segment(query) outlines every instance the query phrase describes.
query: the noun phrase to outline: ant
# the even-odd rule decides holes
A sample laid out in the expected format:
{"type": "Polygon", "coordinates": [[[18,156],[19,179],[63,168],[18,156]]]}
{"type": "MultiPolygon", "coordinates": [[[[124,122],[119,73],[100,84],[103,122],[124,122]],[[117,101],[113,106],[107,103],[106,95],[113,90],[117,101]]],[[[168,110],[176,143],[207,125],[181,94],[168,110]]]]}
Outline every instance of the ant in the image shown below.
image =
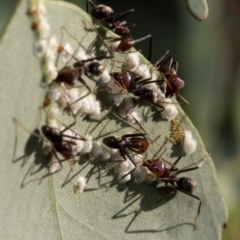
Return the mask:
{"type": "Polygon", "coordinates": [[[166,98],[170,98],[174,96],[175,94],[181,98],[184,102],[185,104],[189,105],[188,101],[182,97],[179,93],[179,90],[183,88],[185,83],[184,84],[184,80],[180,79],[177,74],[178,64],[178,62],[172,60],[174,59],[171,56],[167,57],[166,57],[169,52],[168,50],[156,63],[155,66],[157,70],[163,74],[166,80],[167,85],[166,88],[166,98]]]}
{"type": "Polygon", "coordinates": [[[197,214],[195,218],[194,219],[196,228],[197,226],[197,219],[200,214],[200,213],[202,202],[201,198],[192,194],[196,187],[196,182],[190,178],[188,177],[182,177],[178,178],[177,175],[181,174],[180,173],[192,171],[200,168],[204,162],[209,156],[209,155],[202,160],[198,166],[184,169],[178,169],[176,166],[177,164],[184,155],[183,152],[172,165],[171,163],[171,167],[169,168],[166,167],[166,160],[165,160],[161,157],[157,159],[147,160],[143,161],[143,166],[147,167],[150,171],[156,175],[156,180],[160,180],[160,181],[165,183],[165,185],[171,192],[167,194],[157,201],[156,203],[158,203],[176,193],[176,191],[179,191],[185,194],[198,200],[199,202],[197,214]]]}
{"type": "Polygon", "coordinates": [[[134,168],[120,178],[122,179],[133,172],[136,168],[136,164],[133,158],[129,153],[127,149],[137,154],[141,154],[145,153],[149,146],[149,142],[145,136],[147,134],[140,133],[138,134],[128,134],[121,136],[123,137],[118,138],[114,136],[110,136],[103,139],[102,142],[108,147],[112,149],[118,149],[120,153],[124,160],[125,161],[127,161],[127,157],[133,164],[134,168]]]}
{"type": "Polygon", "coordinates": [[[118,45],[114,49],[116,52],[125,53],[132,48],[135,44],[143,41],[149,38],[149,50],[148,59],[151,63],[152,54],[152,50],[151,52],[152,46],[152,35],[148,35],[146,36],[138,39],[134,39],[130,37],[126,37],[116,38],[111,41],[113,42],[120,41],[118,45]]]}
{"type": "Polygon", "coordinates": [[[90,12],[92,16],[98,20],[106,21],[108,25],[111,30],[115,33],[123,37],[130,37],[130,32],[135,26],[135,24],[131,23],[126,23],[126,21],[119,22],[121,21],[118,21],[125,17],[129,14],[135,11],[134,10],[134,9],[127,10],[121,13],[115,14],[113,9],[110,7],[105,5],[99,4],[101,5],[95,5],[91,0],[87,0],[86,5],[87,13],[89,13],[89,2],[93,8],[90,12]]]}
{"type": "MultiPolygon", "coordinates": [[[[103,139],[102,142],[108,147],[112,149],[118,149],[120,153],[120,154],[124,160],[122,161],[127,161],[127,158],[131,161],[134,166],[135,167],[120,178],[121,179],[125,178],[126,176],[130,174],[135,170],[137,166],[133,158],[129,152],[126,150],[129,150],[137,154],[142,154],[146,152],[149,146],[150,141],[151,142],[155,142],[156,141],[158,137],[154,140],[149,139],[149,138],[145,136],[147,135],[145,131],[138,121],[132,116],[135,120],[135,121],[140,127],[144,132],[144,133],[134,127],[123,119],[118,116],[114,113],[110,111],[113,115],[135,129],[141,133],[129,134],[124,135],[121,137],[109,136],[103,139]]],[[[166,146],[165,149],[166,151],[166,146]]]]}
{"type": "MultiPolygon", "coordinates": [[[[62,170],[62,162],[67,160],[74,159],[75,155],[73,153],[74,149],[72,147],[78,145],[73,141],[75,140],[79,140],[86,141],[86,139],[82,137],[71,136],[64,133],[68,130],[74,125],[76,124],[76,119],[74,115],[73,114],[74,120],[74,122],[67,126],[62,130],[59,129],[55,127],[52,127],[48,125],[43,125],[41,128],[43,136],[49,141],[50,141],[52,147],[52,151],[51,149],[53,155],[57,160],[60,166],[60,168],[55,171],[51,172],[49,172],[40,178],[35,179],[31,180],[23,185],[22,183],[22,187],[23,187],[27,184],[33,181],[42,179],[46,177],[56,173],[62,170]],[[58,154],[58,153],[62,155],[65,159],[60,160],[58,154]],[[66,138],[70,138],[67,141],[66,138]]],[[[17,118],[13,118],[12,120],[13,120],[15,124],[19,124],[22,128],[29,132],[36,137],[42,140],[43,140],[43,137],[32,132],[25,127],[17,118]]],[[[72,171],[72,165],[71,167],[70,165],[71,169],[72,171]]]]}
{"type": "MultiPolygon", "coordinates": [[[[74,56],[71,57],[76,61],[73,65],[73,68],[69,67],[66,67],[59,71],[58,74],[57,79],[56,77],[55,81],[60,83],[63,82],[68,85],[71,86],[75,85],[76,82],[79,81],[91,92],[90,88],[82,78],[83,75],[85,75],[90,79],[96,83],[101,85],[101,83],[90,76],[92,75],[97,76],[101,76],[104,70],[104,66],[96,60],[99,60],[113,58],[112,54],[109,56],[98,57],[94,57],[84,60],[79,60],[74,56]]],[[[80,42],[71,34],[70,35],[69,31],[64,27],[61,28],[66,31],[78,44],[84,48],[80,42]]],[[[62,46],[62,51],[67,51],[62,46]]]]}
{"type": "Polygon", "coordinates": [[[89,13],[89,7],[88,9],[89,2],[93,8],[91,11],[91,15],[95,18],[99,20],[103,20],[106,21],[110,29],[115,33],[121,36],[120,38],[116,38],[112,40],[111,41],[111,42],[115,42],[120,41],[118,45],[113,49],[117,52],[119,52],[124,53],[131,49],[136,43],[143,41],[148,38],[149,38],[149,55],[148,60],[151,61],[151,54],[152,54],[150,49],[152,49],[152,35],[148,35],[144,37],[137,39],[134,40],[131,36],[130,32],[135,26],[135,24],[131,23],[127,23],[126,21],[120,22],[119,20],[123,18],[134,11],[134,9],[127,10],[121,13],[115,14],[113,9],[110,7],[105,5],[99,4],[101,5],[95,5],[91,0],[87,0],[86,5],[87,12],[89,13]]]}
{"type": "Polygon", "coordinates": [[[160,112],[164,111],[164,107],[155,103],[159,100],[157,94],[157,93],[152,90],[145,87],[143,86],[152,83],[158,82],[161,80],[151,80],[151,77],[144,80],[142,76],[141,76],[133,78],[129,71],[124,71],[122,72],[116,72],[110,73],[110,75],[118,86],[125,90],[129,93],[131,93],[135,96],[148,102],[160,108],[160,112]]]}
{"type": "MultiPolygon", "coordinates": [[[[92,57],[88,59],[84,60],[80,60],[78,59],[73,55],[71,55],[71,59],[72,58],[76,61],[73,65],[72,67],[64,67],[62,70],[58,71],[57,77],[54,81],[60,84],[60,83],[64,83],[67,87],[73,87],[77,82],[78,81],[84,85],[87,88],[88,92],[86,95],[75,101],[76,102],[81,99],[88,96],[92,92],[90,88],[83,78],[81,76],[86,75],[89,79],[93,81],[98,85],[102,86],[103,88],[107,88],[106,86],[97,80],[92,77],[91,75],[98,77],[101,76],[104,70],[104,66],[99,62],[96,60],[99,60],[113,58],[113,56],[110,51],[109,51],[111,55],[110,56],[96,57],[92,57]]],[[[65,30],[78,44],[84,48],[80,42],[64,27],[62,27],[62,31],[65,30]]],[[[60,53],[64,51],[68,54],[70,55],[66,49],[61,45],[59,45],[58,48],[58,52],[60,53]]],[[[44,102],[44,107],[48,106],[50,103],[50,99],[46,98],[44,102]]],[[[73,101],[70,105],[74,103],[73,101]]]]}

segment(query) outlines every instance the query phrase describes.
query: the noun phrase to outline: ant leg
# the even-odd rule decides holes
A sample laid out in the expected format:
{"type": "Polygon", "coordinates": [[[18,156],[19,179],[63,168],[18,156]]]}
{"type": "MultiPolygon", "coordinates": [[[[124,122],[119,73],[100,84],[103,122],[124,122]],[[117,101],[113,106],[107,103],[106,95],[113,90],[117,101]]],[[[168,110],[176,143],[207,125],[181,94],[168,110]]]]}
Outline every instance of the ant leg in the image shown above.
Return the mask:
{"type": "Polygon", "coordinates": [[[178,67],[178,63],[179,62],[175,61],[173,62],[172,63],[172,68],[174,68],[177,74],[178,67]]]}
{"type": "Polygon", "coordinates": [[[141,136],[145,138],[144,135],[145,137],[146,133],[138,133],[134,134],[127,134],[122,136],[122,138],[125,138],[123,139],[130,137],[134,137],[132,138],[136,137],[140,137],[141,136]]]}
{"type": "Polygon", "coordinates": [[[93,8],[96,8],[96,6],[91,0],[87,0],[86,3],[86,12],[89,13],[89,2],[93,8]]]}
{"type": "Polygon", "coordinates": [[[32,135],[36,137],[40,140],[43,140],[43,137],[40,135],[39,135],[28,129],[16,118],[15,117],[13,118],[12,119],[14,123],[19,125],[20,126],[26,131],[30,133],[32,135]]]}
{"type": "Polygon", "coordinates": [[[187,172],[191,171],[196,170],[202,167],[203,163],[210,157],[210,154],[209,154],[203,159],[202,159],[199,165],[195,167],[185,169],[181,170],[178,171],[176,175],[181,174],[179,173],[187,172]]]}
{"type": "Polygon", "coordinates": [[[127,156],[130,161],[131,161],[134,166],[134,168],[124,175],[118,180],[120,180],[124,179],[126,176],[130,174],[134,171],[135,171],[136,167],[136,163],[134,161],[132,157],[125,149],[121,148],[119,149],[122,156],[122,154],[125,155],[126,155],[125,157],[126,160],[126,157],[127,156]]]}
{"type": "Polygon", "coordinates": [[[170,169],[170,171],[174,168],[172,167],[177,165],[177,164],[181,159],[184,155],[183,153],[181,154],[180,154],[178,158],[177,158],[173,164],[173,165],[170,169]]]}
{"type": "Polygon", "coordinates": [[[105,89],[111,90],[109,87],[97,80],[96,80],[93,78],[87,73],[84,74],[89,78],[89,79],[93,81],[99,86],[100,86],[105,89]]]}
{"type": "Polygon", "coordinates": [[[137,25],[133,23],[123,23],[125,24],[121,24],[121,25],[126,27],[130,30],[131,30],[137,25]]]}
{"type": "Polygon", "coordinates": [[[152,54],[152,35],[147,35],[147,36],[134,40],[129,43],[130,44],[133,46],[134,45],[137,43],[138,43],[145,40],[145,39],[149,38],[149,54],[148,58],[149,62],[151,62],[152,54]]]}
{"type": "Polygon", "coordinates": [[[125,17],[131,13],[132,13],[136,10],[133,9],[129,9],[131,10],[127,10],[123,12],[115,14],[112,16],[107,17],[107,18],[102,19],[100,20],[105,20],[105,22],[108,18],[112,17],[111,18],[115,15],[116,16],[120,16],[118,18],[114,19],[113,23],[114,22],[116,22],[120,20],[125,17]]]}
{"type": "Polygon", "coordinates": [[[167,50],[165,54],[156,62],[155,66],[158,70],[161,66],[161,64],[163,60],[167,55],[169,52],[169,50],[167,50]]]}
{"type": "Polygon", "coordinates": [[[181,192],[189,196],[198,200],[199,202],[197,214],[195,218],[194,217],[195,227],[198,228],[198,226],[197,219],[200,214],[202,202],[201,198],[200,198],[197,196],[185,191],[180,188],[175,186],[176,189],[181,192]]]}
{"type": "Polygon", "coordinates": [[[182,96],[178,93],[176,95],[184,102],[179,102],[179,104],[183,103],[184,104],[189,105],[189,102],[182,96]]]}

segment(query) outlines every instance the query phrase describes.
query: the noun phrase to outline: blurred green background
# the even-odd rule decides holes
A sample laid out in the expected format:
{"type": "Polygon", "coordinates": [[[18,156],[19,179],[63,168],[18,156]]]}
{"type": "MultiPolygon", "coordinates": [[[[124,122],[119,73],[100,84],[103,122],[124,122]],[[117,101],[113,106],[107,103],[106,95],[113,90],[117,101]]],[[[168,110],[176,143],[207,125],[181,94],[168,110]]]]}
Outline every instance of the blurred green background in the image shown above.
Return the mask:
{"type": "MultiPolygon", "coordinates": [[[[149,4],[145,1],[122,0],[118,1],[105,0],[101,3],[111,6],[117,13],[134,7],[135,12],[127,17],[127,22],[133,22],[137,25],[132,32],[135,39],[149,34],[153,34],[153,54],[152,63],[156,62],[167,50],[179,63],[178,75],[185,80],[185,86],[180,94],[190,102],[190,106],[181,106],[199,131],[208,152],[212,154],[217,171],[219,181],[229,209],[229,220],[227,224],[227,229],[223,231],[223,239],[227,240],[231,239],[238,240],[240,235],[240,153],[239,149],[240,137],[240,48],[240,0],[229,0],[209,1],[209,18],[203,22],[196,21],[188,12],[184,1],[171,0],[167,1],[153,1],[149,4]]],[[[2,33],[14,9],[17,0],[0,0],[0,33],[2,33]]],[[[141,49],[143,54],[148,55],[148,42],[142,42],[135,47],[141,49]]],[[[85,8],[85,0],[72,0],[72,2],[85,8]]]]}

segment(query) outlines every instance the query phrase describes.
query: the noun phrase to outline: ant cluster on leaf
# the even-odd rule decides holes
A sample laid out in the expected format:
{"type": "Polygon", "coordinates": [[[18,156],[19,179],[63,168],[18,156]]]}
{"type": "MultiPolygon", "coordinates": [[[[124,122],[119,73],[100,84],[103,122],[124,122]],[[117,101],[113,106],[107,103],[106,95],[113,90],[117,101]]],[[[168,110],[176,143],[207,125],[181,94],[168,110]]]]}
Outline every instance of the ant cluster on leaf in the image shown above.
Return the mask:
{"type": "MultiPolygon", "coordinates": [[[[37,180],[41,180],[62,170],[63,162],[67,161],[72,171],[75,164],[83,153],[89,155],[89,162],[93,164],[102,164],[113,169],[117,176],[119,183],[123,184],[132,179],[138,184],[147,183],[164,183],[170,193],[155,202],[159,203],[178,191],[199,201],[195,222],[200,213],[202,201],[200,197],[193,194],[196,184],[194,180],[188,177],[179,177],[180,174],[199,169],[208,157],[204,158],[198,166],[183,168],[178,168],[176,164],[187,155],[193,154],[197,147],[197,143],[193,136],[191,131],[177,123],[178,103],[174,97],[179,97],[184,104],[190,104],[179,93],[184,86],[184,81],[177,75],[178,63],[166,52],[153,66],[142,62],[139,51],[132,48],[137,43],[149,38],[149,47],[148,60],[151,61],[153,35],[148,35],[142,38],[134,40],[131,31],[135,27],[135,23],[129,23],[125,20],[128,15],[134,13],[134,9],[127,10],[117,13],[110,7],[102,4],[97,5],[90,0],[86,0],[86,9],[92,18],[91,25],[106,54],[101,56],[95,55],[65,27],[61,28],[61,40],[51,33],[51,28],[46,16],[46,9],[42,1],[32,5],[28,12],[33,18],[32,29],[37,32],[39,38],[34,47],[35,55],[43,61],[43,71],[45,82],[48,87],[42,107],[46,117],[46,123],[41,127],[42,135],[37,135],[29,130],[15,117],[13,121],[42,141],[46,152],[52,154],[52,159],[48,166],[48,172],[41,177],[30,180],[22,185],[37,180]],[[77,130],[73,130],[74,125],[82,120],[85,115],[90,124],[92,120],[101,123],[101,112],[106,112],[107,116],[111,116],[116,123],[120,121],[124,128],[128,128],[127,133],[118,136],[113,133],[101,137],[97,136],[97,140],[89,133],[82,135],[77,130]],[[158,120],[173,124],[170,128],[171,132],[163,145],[156,142],[159,137],[152,137],[157,132],[162,134],[155,121],[156,131],[150,132],[143,126],[150,122],[153,115],[157,116],[158,120]],[[163,158],[163,154],[167,151],[166,142],[181,145],[181,152],[178,157],[173,163],[163,158]],[[99,30],[99,24],[102,24],[119,36],[104,39],[99,30]],[[67,112],[73,120],[72,124],[67,125],[58,120],[67,112]],[[76,52],[69,42],[64,45],[62,41],[63,35],[68,36],[77,46],[76,52]],[[139,114],[142,107],[153,114],[142,119],[139,114]],[[160,155],[152,153],[150,149],[152,145],[164,150],[160,155]],[[126,56],[124,61],[117,60],[120,55],[126,56]],[[63,66],[59,69],[58,64],[61,59],[63,66]],[[153,155],[152,159],[146,156],[148,152],[153,155]]],[[[80,176],[74,186],[74,192],[79,193],[83,192],[87,182],[85,176],[80,176]]]]}

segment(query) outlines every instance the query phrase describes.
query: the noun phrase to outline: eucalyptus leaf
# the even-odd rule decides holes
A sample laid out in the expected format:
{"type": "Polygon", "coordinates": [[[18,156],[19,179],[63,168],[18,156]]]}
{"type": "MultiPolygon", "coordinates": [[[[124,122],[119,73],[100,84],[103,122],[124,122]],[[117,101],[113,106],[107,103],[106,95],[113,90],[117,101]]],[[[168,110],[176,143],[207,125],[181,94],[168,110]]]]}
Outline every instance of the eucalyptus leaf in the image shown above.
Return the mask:
{"type": "MultiPolygon", "coordinates": [[[[70,169],[66,161],[62,171],[40,181],[32,182],[21,189],[21,184],[44,175],[46,159],[41,149],[41,143],[33,136],[11,121],[14,116],[18,119],[29,129],[34,130],[44,124],[46,116],[40,108],[47,90],[42,84],[43,75],[41,62],[33,55],[33,46],[38,37],[31,29],[31,18],[26,15],[27,7],[27,1],[21,0],[1,40],[0,51],[0,77],[2,81],[1,94],[1,150],[0,187],[1,191],[0,206],[1,239],[150,239],[221,239],[221,228],[227,217],[227,212],[223,197],[218,184],[213,161],[210,159],[205,162],[201,169],[185,174],[195,180],[197,184],[195,195],[200,197],[203,201],[201,213],[198,219],[199,229],[195,229],[193,220],[197,213],[198,201],[186,195],[179,192],[173,198],[158,205],[150,206],[162,197],[167,192],[162,188],[157,189],[154,185],[141,184],[137,185],[132,181],[122,185],[116,184],[107,191],[106,187],[112,182],[114,175],[111,171],[107,172],[101,164],[82,164],[88,156],[80,156],[80,163],[74,165],[73,172],[69,173],[70,169]],[[88,180],[86,190],[80,195],[74,194],[73,187],[78,175],[87,176],[88,180]],[[142,206],[149,206],[150,210],[137,213],[142,206]]],[[[73,5],[58,1],[46,1],[47,14],[51,27],[51,34],[55,35],[60,39],[62,32],[60,28],[64,26],[85,46],[89,46],[96,38],[96,33],[87,29],[91,19],[85,12],[73,5]]],[[[123,124],[107,111],[103,111],[98,119],[92,119],[79,117],[73,129],[83,135],[89,132],[98,142],[105,136],[114,135],[121,136],[136,130],[123,124]]],[[[160,133],[159,144],[163,144],[165,137],[170,135],[170,123],[159,116],[144,123],[144,127],[150,137],[154,140],[160,133]]],[[[207,154],[199,135],[189,119],[186,120],[186,128],[191,130],[198,143],[198,149],[192,156],[183,158],[179,164],[180,168],[198,164],[207,154]]],[[[162,156],[172,163],[177,157],[180,149],[172,147],[172,143],[167,143],[167,151],[162,156]]],[[[161,147],[153,143],[147,157],[151,158],[155,153],[160,153],[161,147]]],[[[147,113],[150,105],[143,104],[138,109],[139,114],[147,113]]],[[[64,33],[64,39],[77,47],[77,43],[68,35],[64,33]]],[[[66,115],[61,120],[66,124],[71,122],[72,118],[66,115]]],[[[179,106],[179,121],[184,115],[179,106]]],[[[118,54],[120,61],[127,56],[123,54],[118,54]]],[[[93,83],[87,79],[89,85],[93,88],[93,83]]],[[[141,56],[141,62],[146,63],[145,59],[141,56]]]]}
{"type": "Polygon", "coordinates": [[[202,21],[205,20],[208,16],[208,8],[207,1],[205,0],[186,0],[187,7],[192,16],[198,20],[202,21]]]}

